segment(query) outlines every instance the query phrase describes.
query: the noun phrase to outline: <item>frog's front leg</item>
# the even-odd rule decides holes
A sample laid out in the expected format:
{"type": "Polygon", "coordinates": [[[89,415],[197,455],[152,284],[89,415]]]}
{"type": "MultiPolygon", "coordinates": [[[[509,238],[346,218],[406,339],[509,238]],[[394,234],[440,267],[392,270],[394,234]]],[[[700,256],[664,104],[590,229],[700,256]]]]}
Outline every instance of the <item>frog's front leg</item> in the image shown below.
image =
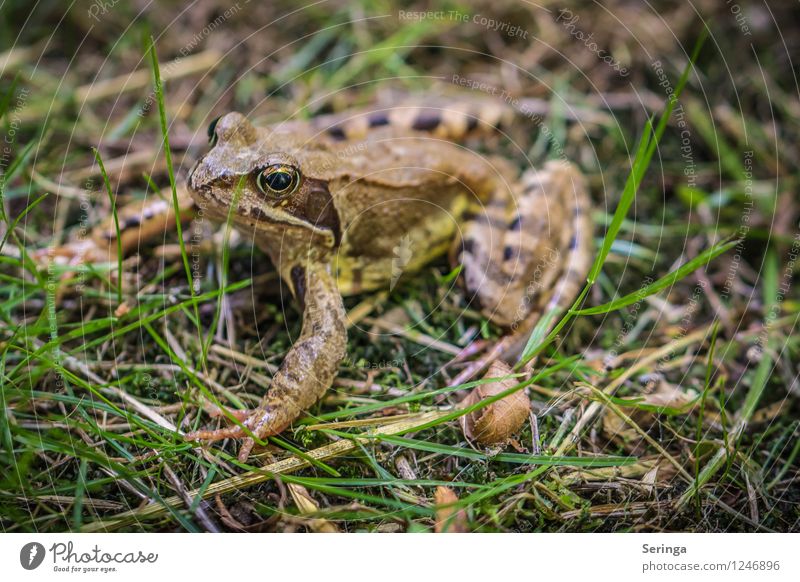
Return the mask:
{"type": "Polygon", "coordinates": [[[307,267],[295,266],[290,272],[296,296],[303,307],[303,323],[300,336],[287,354],[271,382],[270,388],[258,407],[248,415],[241,425],[210,431],[199,431],[185,435],[187,440],[203,440],[212,441],[228,438],[245,438],[238,457],[241,462],[246,460],[255,443],[253,436],[260,439],[282,432],[304,411],[318,401],[331,385],[346,354],[347,339],[345,310],[335,279],[329,272],[327,265],[312,264],[307,267]]]}

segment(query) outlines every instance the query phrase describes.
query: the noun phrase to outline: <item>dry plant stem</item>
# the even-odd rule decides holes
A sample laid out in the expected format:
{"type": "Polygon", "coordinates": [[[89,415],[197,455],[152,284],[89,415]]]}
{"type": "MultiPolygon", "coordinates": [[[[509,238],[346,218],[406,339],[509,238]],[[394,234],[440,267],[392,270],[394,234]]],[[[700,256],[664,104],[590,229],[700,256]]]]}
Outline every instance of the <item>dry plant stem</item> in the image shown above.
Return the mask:
{"type": "Polygon", "coordinates": [[[379,305],[385,302],[390,294],[385,290],[376,293],[362,301],[352,309],[347,312],[347,327],[350,328],[359,323],[366,317],[379,305]]]}
{"type": "MultiPolygon", "coordinates": [[[[125,92],[136,91],[150,86],[152,79],[152,72],[147,68],[143,68],[132,73],[97,82],[90,83],[79,87],[76,91],[76,100],[80,103],[89,103],[109,97],[117,97],[125,92]]],[[[162,82],[209,71],[221,62],[222,56],[217,51],[209,50],[191,56],[177,59],[165,64],[161,68],[161,78],[162,82]]]]}
{"type": "Polygon", "coordinates": [[[610,410],[630,426],[676,468],[681,475],[690,483],[693,481],[693,477],[689,474],[673,455],[669,454],[659,443],[648,434],[634,421],[615,404],[610,400],[609,395],[595,387],[587,384],[584,384],[594,392],[610,410]]]}
{"type": "MultiPolygon", "coordinates": [[[[309,461],[295,455],[255,470],[211,484],[202,493],[203,499],[243,489],[271,479],[276,475],[291,473],[311,465],[309,461]]],[[[160,504],[153,503],[139,509],[124,512],[106,520],[95,521],[84,526],[81,531],[90,532],[110,531],[136,523],[142,520],[160,517],[167,513],[169,508],[174,508],[183,504],[180,496],[173,496],[163,500],[160,504]]],[[[371,432],[365,440],[369,442],[371,436],[402,434],[450,413],[445,411],[438,411],[422,414],[413,421],[394,423],[371,432]]],[[[307,456],[316,460],[324,460],[353,452],[359,448],[358,439],[340,440],[308,452],[307,456]]],[[[196,489],[186,493],[191,499],[201,494],[200,490],[196,489]]]]}
{"type": "Polygon", "coordinates": [[[480,358],[472,362],[466,367],[452,380],[451,385],[456,386],[468,382],[475,376],[484,370],[513,346],[516,340],[516,336],[506,336],[501,339],[487,352],[480,358]]]}

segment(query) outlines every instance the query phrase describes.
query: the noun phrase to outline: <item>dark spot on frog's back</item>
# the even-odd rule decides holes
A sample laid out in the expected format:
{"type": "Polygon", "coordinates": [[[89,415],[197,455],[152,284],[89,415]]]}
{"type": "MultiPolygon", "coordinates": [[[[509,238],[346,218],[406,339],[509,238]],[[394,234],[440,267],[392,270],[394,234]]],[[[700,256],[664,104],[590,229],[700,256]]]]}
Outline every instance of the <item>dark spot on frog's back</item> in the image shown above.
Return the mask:
{"type": "Polygon", "coordinates": [[[344,129],[340,126],[335,126],[328,128],[327,132],[332,138],[336,140],[341,141],[346,139],[346,135],[344,129]]]}
{"type": "Polygon", "coordinates": [[[377,127],[389,125],[390,121],[388,116],[386,112],[374,112],[369,115],[368,120],[369,127],[377,127]]]}
{"type": "Polygon", "coordinates": [[[420,131],[433,131],[441,124],[441,116],[438,111],[426,110],[420,112],[414,120],[412,125],[412,129],[420,131]]]}
{"type": "Polygon", "coordinates": [[[570,240],[569,247],[570,250],[574,250],[577,249],[578,245],[578,238],[574,233],[570,240]]]}
{"type": "MultiPolygon", "coordinates": [[[[121,230],[136,227],[141,225],[142,219],[141,215],[132,215],[125,218],[120,226],[121,230]]],[[[144,218],[147,219],[152,218],[153,214],[152,212],[145,214],[144,218]]]]}

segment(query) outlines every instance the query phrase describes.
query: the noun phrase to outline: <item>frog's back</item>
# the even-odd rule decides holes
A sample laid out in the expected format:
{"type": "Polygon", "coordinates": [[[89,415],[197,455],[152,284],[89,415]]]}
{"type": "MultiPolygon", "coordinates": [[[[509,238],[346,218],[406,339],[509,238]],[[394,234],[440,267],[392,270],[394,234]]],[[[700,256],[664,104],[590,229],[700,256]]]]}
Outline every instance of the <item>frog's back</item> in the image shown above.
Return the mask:
{"type": "Polygon", "coordinates": [[[485,100],[438,100],[403,102],[389,106],[378,105],[370,109],[317,118],[305,126],[302,138],[319,150],[334,153],[339,172],[328,184],[342,227],[341,243],[335,254],[334,262],[341,291],[346,294],[390,286],[401,272],[412,272],[448,250],[458,235],[463,216],[472,200],[487,202],[492,196],[499,173],[505,174],[505,180],[513,181],[517,172],[505,161],[491,160],[462,144],[468,138],[488,135],[513,119],[513,112],[503,104],[485,100]]]}
{"type": "Polygon", "coordinates": [[[330,187],[342,224],[344,236],[333,260],[341,293],[348,294],[393,285],[399,273],[412,272],[452,247],[465,265],[465,281],[486,315],[506,327],[516,327],[531,310],[570,302],[586,273],[591,251],[591,223],[588,217],[588,196],[581,173],[569,165],[549,164],[541,170],[528,169],[523,176],[508,160],[488,157],[470,147],[482,139],[512,128],[518,117],[516,112],[500,98],[432,98],[399,101],[362,110],[316,118],[290,131],[306,132],[301,138],[323,150],[334,153],[341,170],[330,187]]]}

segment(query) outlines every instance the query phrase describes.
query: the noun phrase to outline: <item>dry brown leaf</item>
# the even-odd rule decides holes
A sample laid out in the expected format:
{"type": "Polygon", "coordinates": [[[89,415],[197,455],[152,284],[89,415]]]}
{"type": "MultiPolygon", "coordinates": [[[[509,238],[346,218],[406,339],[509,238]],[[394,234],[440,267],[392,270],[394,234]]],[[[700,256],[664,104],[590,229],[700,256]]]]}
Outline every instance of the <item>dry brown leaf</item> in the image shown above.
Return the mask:
{"type": "MultiPolygon", "coordinates": [[[[288,488],[295,503],[301,514],[311,514],[319,511],[319,505],[311,496],[305,487],[297,484],[289,483],[288,488]]],[[[339,531],[337,527],[329,521],[324,519],[308,519],[308,527],[313,531],[319,533],[336,533],[339,531]]]]}
{"type": "Polygon", "coordinates": [[[435,533],[464,533],[468,532],[467,519],[466,514],[462,508],[458,510],[453,507],[448,507],[458,502],[458,498],[451,488],[444,486],[438,486],[434,494],[434,501],[436,506],[435,515],[436,520],[435,525],[435,533]]]}
{"type": "MultiPolygon", "coordinates": [[[[524,391],[520,390],[480,409],[461,417],[462,428],[467,438],[478,441],[481,445],[495,445],[506,444],[520,430],[530,414],[530,402],[524,391]]],[[[473,389],[461,403],[461,407],[468,407],[511,388],[520,382],[518,378],[510,378],[505,380],[480,385],[473,389]]],[[[502,361],[495,361],[486,373],[483,378],[502,377],[513,373],[510,367],[502,361]]]]}

